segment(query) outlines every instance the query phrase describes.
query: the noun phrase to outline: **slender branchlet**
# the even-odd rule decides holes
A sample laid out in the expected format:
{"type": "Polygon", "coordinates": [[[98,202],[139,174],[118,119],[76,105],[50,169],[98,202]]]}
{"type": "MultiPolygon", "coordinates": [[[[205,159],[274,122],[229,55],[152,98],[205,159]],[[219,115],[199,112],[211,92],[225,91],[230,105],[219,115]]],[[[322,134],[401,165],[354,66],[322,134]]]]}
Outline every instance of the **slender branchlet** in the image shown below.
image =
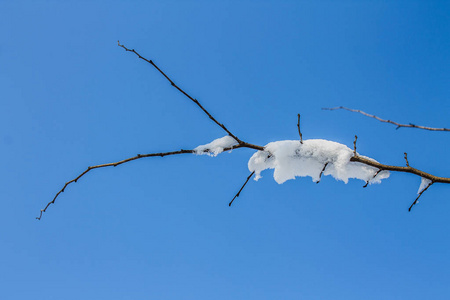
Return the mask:
{"type": "Polygon", "coordinates": [[[322,178],[323,173],[328,165],[329,164],[328,162],[324,164],[324,166],[321,171],[319,175],[319,180],[317,181],[316,182],[317,185],[321,180],[321,176],[322,178]]]}
{"type": "Polygon", "coordinates": [[[418,195],[417,197],[411,205],[408,210],[409,211],[411,211],[412,207],[417,204],[419,199],[424,192],[435,182],[431,181],[418,195]]]}
{"type": "Polygon", "coordinates": [[[247,178],[246,180],[238,192],[229,203],[229,206],[231,206],[234,200],[238,197],[239,197],[239,196],[241,192],[244,188],[248,182],[250,178],[254,175],[255,171],[253,171],[247,178]]]}
{"type": "Polygon", "coordinates": [[[347,108],[348,107],[338,106],[340,107],[328,108],[321,108],[324,110],[338,110],[340,109],[359,113],[365,116],[373,118],[381,122],[388,123],[392,124],[396,126],[396,130],[402,127],[409,128],[415,128],[427,130],[432,131],[450,131],[450,129],[448,128],[439,128],[423,126],[412,124],[411,123],[407,124],[401,124],[390,120],[386,120],[371,114],[366,113],[360,110],[347,108]]]}
{"type": "Polygon", "coordinates": [[[155,68],[168,80],[170,84],[174,87],[180,92],[192,101],[214,122],[239,143],[243,142],[236,136],[227,129],[224,124],[220,123],[201,105],[199,101],[191,96],[182,89],[171,80],[165,73],[151,60],[146,59],[133,49],[130,49],[123,45],[118,40],[118,46],[121,47],[127,51],[131,52],[135,54],[141,59],[149,63],[155,68]]]}
{"type": "Polygon", "coordinates": [[[355,155],[353,156],[357,156],[356,147],[356,143],[358,138],[356,134],[355,137],[353,144],[354,148],[353,154],[355,155]]]}
{"type": "Polygon", "coordinates": [[[406,164],[407,167],[411,166],[409,164],[409,163],[408,159],[407,154],[408,153],[404,152],[404,157],[406,164]]]}
{"type": "Polygon", "coordinates": [[[366,184],[362,187],[365,188],[366,188],[371,180],[375,179],[375,178],[382,170],[383,169],[379,169],[373,176],[370,180],[366,181],[366,184]]]}
{"type": "MultiPolygon", "coordinates": [[[[73,179],[65,183],[62,189],[56,193],[52,201],[48,202],[46,206],[40,211],[40,215],[36,219],[40,220],[42,218],[42,214],[46,211],[51,204],[54,204],[59,195],[64,192],[67,186],[78,181],[82,177],[92,170],[102,168],[109,167],[113,167],[136,160],[148,157],[161,157],[173,155],[184,154],[190,154],[195,153],[195,150],[185,150],[181,149],[183,150],[168,152],[157,153],[143,154],[137,154],[137,155],[120,161],[109,163],[90,166],[83,172],[73,179]]],[[[236,145],[225,149],[223,150],[226,151],[244,147],[240,145],[236,145]]],[[[209,152],[206,149],[205,152],[209,152]]]]}
{"type": "Polygon", "coordinates": [[[297,122],[298,131],[300,139],[300,143],[303,144],[302,134],[300,128],[300,114],[298,114],[298,124],[297,122]]]}

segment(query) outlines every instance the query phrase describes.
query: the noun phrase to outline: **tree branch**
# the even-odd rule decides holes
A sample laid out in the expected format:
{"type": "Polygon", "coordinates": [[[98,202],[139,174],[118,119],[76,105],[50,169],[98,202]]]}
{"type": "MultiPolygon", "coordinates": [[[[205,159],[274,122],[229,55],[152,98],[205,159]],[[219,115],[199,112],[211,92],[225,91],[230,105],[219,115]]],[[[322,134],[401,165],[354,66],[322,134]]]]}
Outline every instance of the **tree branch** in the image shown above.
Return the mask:
{"type": "MultiPolygon", "coordinates": [[[[406,152],[405,155],[406,167],[393,166],[382,164],[368,158],[362,157],[357,154],[356,149],[357,136],[355,134],[353,157],[350,158],[350,161],[358,162],[370,166],[378,168],[378,170],[375,174],[372,179],[376,177],[381,171],[389,171],[402,172],[414,174],[432,181],[424,190],[419,193],[419,195],[410,208],[417,203],[417,201],[424,191],[428,189],[434,182],[445,183],[450,183],[450,178],[438,177],[412,167],[409,164],[406,152]]],[[[59,195],[64,192],[67,186],[78,181],[82,177],[92,170],[95,169],[120,165],[128,162],[147,157],[162,157],[172,155],[196,153],[196,150],[184,150],[182,149],[178,151],[146,154],[141,154],[116,162],[90,166],[75,178],[65,183],[62,189],[58,191],[52,200],[40,211],[40,215],[36,219],[40,220],[50,205],[54,204],[59,195]]],[[[170,83],[174,87],[201,108],[206,115],[226,132],[230,136],[235,139],[238,143],[237,145],[223,149],[223,151],[227,151],[239,148],[248,148],[260,151],[265,151],[264,147],[245,142],[239,139],[227,129],[224,125],[220,123],[196,100],[179,87],[152,61],[143,57],[133,49],[129,49],[123,45],[118,41],[118,46],[129,52],[133,52],[141,59],[149,63],[161,73],[170,83]]],[[[442,128],[432,128],[414,125],[404,125],[393,122],[389,120],[384,120],[377,117],[358,110],[349,109],[341,106],[336,108],[323,108],[328,110],[343,109],[359,113],[374,118],[380,121],[394,124],[400,127],[411,127],[431,130],[450,131],[450,129],[442,128]]],[[[241,188],[228,205],[230,206],[239,195],[252,176],[256,172],[252,172],[247,178],[245,182],[241,188]]],[[[298,121],[297,125],[301,144],[303,141],[300,126],[300,114],[298,114],[298,121]]],[[[328,164],[326,162],[319,176],[319,182],[328,164]]],[[[203,151],[208,153],[208,149],[203,151]]],[[[272,154],[268,154],[269,158],[272,154]]],[[[370,182],[368,181],[364,187],[370,182]]]]}
{"type": "Polygon", "coordinates": [[[365,158],[358,155],[350,158],[350,161],[358,162],[367,165],[381,169],[381,171],[391,171],[409,173],[414,174],[419,176],[430,180],[437,183],[445,183],[450,184],[450,178],[435,176],[425,172],[409,166],[404,167],[400,166],[394,166],[382,164],[373,160],[365,158]]]}
{"type": "Polygon", "coordinates": [[[386,120],[371,114],[366,113],[360,110],[352,109],[346,107],[340,106],[339,107],[329,108],[321,108],[324,110],[337,110],[341,109],[353,112],[356,112],[366,116],[369,117],[373,118],[377,120],[385,123],[389,123],[397,126],[396,130],[402,127],[411,128],[416,128],[433,131],[450,131],[450,129],[446,128],[439,128],[429,127],[412,124],[401,124],[390,120],[386,120]]]}
{"type": "MultiPolygon", "coordinates": [[[[48,202],[44,209],[41,209],[40,214],[36,219],[40,220],[43,214],[48,208],[52,204],[54,204],[59,195],[65,191],[66,187],[70,184],[75,183],[82,177],[92,170],[100,168],[109,167],[115,167],[122,164],[143,158],[150,157],[161,157],[173,155],[184,154],[191,154],[197,152],[194,150],[184,150],[182,149],[178,151],[157,153],[143,154],[137,154],[136,156],[132,157],[116,162],[109,163],[90,166],[83,172],[73,179],[65,183],[65,184],[61,190],[57,192],[52,201],[48,202]]],[[[240,145],[236,145],[228,148],[223,149],[223,151],[227,151],[244,147],[240,145]]],[[[208,150],[203,151],[208,153],[208,150]]]]}
{"type": "Polygon", "coordinates": [[[172,81],[154,62],[143,57],[137,52],[133,49],[130,49],[123,45],[118,41],[118,46],[121,47],[127,51],[135,53],[139,58],[149,63],[161,73],[170,83],[170,84],[183,94],[192,101],[199,107],[200,107],[207,116],[214,122],[223,129],[226,133],[232,137],[240,144],[243,142],[238,138],[225,127],[224,124],[220,123],[201,105],[197,99],[195,99],[188,94],[172,81]]]}

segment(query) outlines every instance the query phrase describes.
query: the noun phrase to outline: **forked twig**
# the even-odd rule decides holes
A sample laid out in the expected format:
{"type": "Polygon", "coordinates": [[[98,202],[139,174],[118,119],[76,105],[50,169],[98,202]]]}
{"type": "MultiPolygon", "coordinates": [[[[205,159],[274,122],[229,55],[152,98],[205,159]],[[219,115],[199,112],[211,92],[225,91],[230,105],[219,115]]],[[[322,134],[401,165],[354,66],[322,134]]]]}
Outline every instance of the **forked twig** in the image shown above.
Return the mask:
{"type": "Polygon", "coordinates": [[[340,107],[328,108],[321,108],[324,110],[337,110],[341,109],[362,114],[362,115],[373,118],[377,120],[385,123],[389,123],[397,126],[396,130],[402,127],[411,128],[416,128],[433,131],[450,131],[450,129],[448,128],[438,128],[423,126],[412,124],[413,123],[407,124],[401,124],[390,120],[386,120],[371,114],[369,114],[360,110],[347,108],[348,107],[338,106],[340,107]]]}
{"type": "Polygon", "coordinates": [[[248,182],[250,178],[254,175],[255,171],[253,171],[247,178],[245,182],[242,186],[238,192],[233,198],[230,202],[229,205],[230,206],[231,206],[234,200],[238,197],[239,197],[239,196],[241,192],[244,188],[248,182]]]}

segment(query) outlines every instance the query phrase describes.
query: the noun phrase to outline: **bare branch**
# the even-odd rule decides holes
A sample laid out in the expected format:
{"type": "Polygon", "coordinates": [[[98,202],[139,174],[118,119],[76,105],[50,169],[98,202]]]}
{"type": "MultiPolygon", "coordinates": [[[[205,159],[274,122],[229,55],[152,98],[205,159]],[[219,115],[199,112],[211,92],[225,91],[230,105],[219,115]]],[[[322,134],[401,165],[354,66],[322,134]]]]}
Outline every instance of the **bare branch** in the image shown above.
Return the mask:
{"type": "Polygon", "coordinates": [[[130,49],[123,45],[118,41],[118,46],[121,47],[127,51],[135,53],[139,58],[149,63],[161,73],[170,83],[170,84],[183,94],[192,101],[199,107],[200,107],[207,116],[219,126],[229,135],[235,139],[239,144],[244,143],[227,129],[224,125],[225,124],[220,123],[201,105],[197,99],[195,99],[188,94],[174,83],[155,63],[151,60],[149,60],[143,57],[137,52],[133,49],[130,49]]]}
{"type": "Polygon", "coordinates": [[[409,211],[411,211],[412,207],[418,203],[418,200],[421,196],[434,182],[432,180],[427,186],[427,187],[422,190],[419,194],[417,198],[415,200],[411,205],[408,210],[409,211]]]}
{"type": "MultiPolygon", "coordinates": [[[[142,154],[137,154],[136,156],[132,157],[116,162],[109,163],[92,166],[90,166],[83,172],[75,178],[65,183],[65,184],[61,190],[57,192],[52,201],[47,204],[44,209],[41,209],[40,214],[36,219],[40,220],[43,214],[48,208],[52,204],[54,204],[59,195],[64,192],[67,186],[72,183],[75,183],[82,177],[92,170],[95,169],[107,167],[115,167],[119,165],[139,159],[149,157],[162,157],[171,155],[186,154],[191,154],[196,152],[193,150],[184,150],[182,149],[178,151],[158,153],[142,154]]],[[[244,147],[240,145],[236,145],[225,149],[222,151],[227,151],[244,147]]],[[[206,149],[205,152],[209,152],[206,149]]]]}
{"type": "Polygon", "coordinates": [[[238,197],[239,197],[239,196],[241,192],[248,182],[250,178],[254,175],[255,171],[253,171],[247,178],[245,182],[238,192],[233,198],[229,204],[229,206],[231,206],[234,200],[238,197]]]}
{"type": "Polygon", "coordinates": [[[298,121],[297,125],[300,139],[300,143],[303,144],[302,134],[300,128],[300,114],[298,114],[298,121]]]}
{"type": "Polygon", "coordinates": [[[354,152],[353,150],[354,156],[357,156],[356,147],[357,137],[358,139],[357,135],[355,135],[355,139],[353,143],[354,147],[354,152]]]}
{"type": "Polygon", "coordinates": [[[366,113],[360,110],[352,109],[341,106],[337,107],[331,108],[321,108],[324,110],[337,110],[341,109],[353,112],[356,112],[366,116],[369,117],[373,118],[377,120],[385,123],[389,123],[397,126],[396,130],[402,127],[411,128],[416,128],[433,131],[450,131],[450,129],[448,128],[439,128],[429,127],[412,124],[401,124],[390,120],[386,120],[371,114],[366,113]]]}

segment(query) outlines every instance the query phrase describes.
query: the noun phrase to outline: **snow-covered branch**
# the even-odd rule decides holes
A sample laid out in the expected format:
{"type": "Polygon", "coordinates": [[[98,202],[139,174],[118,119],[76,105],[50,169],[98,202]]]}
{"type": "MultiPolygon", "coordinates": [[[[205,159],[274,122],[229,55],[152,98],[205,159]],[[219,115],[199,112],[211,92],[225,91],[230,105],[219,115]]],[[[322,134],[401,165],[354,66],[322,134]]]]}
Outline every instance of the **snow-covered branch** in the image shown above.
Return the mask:
{"type": "MultiPolygon", "coordinates": [[[[128,48],[118,43],[120,47],[135,54],[141,59],[149,63],[155,68],[179,91],[193,102],[217,125],[225,131],[227,135],[204,145],[200,145],[193,149],[168,152],[141,154],[119,161],[91,166],[72,180],[66,182],[61,190],[57,192],[53,199],[40,212],[39,221],[50,205],[54,204],[59,195],[64,192],[67,186],[78,181],[82,177],[92,170],[107,167],[113,167],[136,160],[149,157],[161,157],[182,154],[191,154],[216,156],[222,152],[240,148],[247,148],[257,150],[249,159],[248,168],[251,173],[247,178],[245,182],[229,204],[230,206],[240,194],[250,179],[254,175],[257,181],[261,176],[261,172],[267,169],[274,169],[273,175],[276,182],[281,184],[288,180],[298,177],[311,177],[314,182],[319,183],[322,177],[328,175],[346,183],[353,178],[365,181],[365,188],[368,184],[379,183],[390,176],[390,172],[397,172],[410,173],[421,177],[422,181],[418,192],[418,196],[409,209],[417,203],[421,195],[434,183],[450,183],[450,178],[436,176],[410,166],[406,152],[405,156],[406,166],[393,166],[380,163],[373,159],[359,154],[356,150],[357,135],[355,138],[352,149],[342,144],[328,140],[318,139],[303,140],[300,128],[300,114],[298,114],[298,120],[297,124],[300,140],[288,140],[272,142],[265,146],[261,146],[245,142],[229,131],[223,124],[218,122],[199,102],[180,88],[151,60],[146,59],[133,49],[128,48]]],[[[333,108],[359,112],[384,122],[392,123],[400,127],[412,127],[425,129],[450,131],[446,129],[431,129],[427,127],[412,125],[403,125],[355,110],[348,109],[344,107],[333,108]]]]}

